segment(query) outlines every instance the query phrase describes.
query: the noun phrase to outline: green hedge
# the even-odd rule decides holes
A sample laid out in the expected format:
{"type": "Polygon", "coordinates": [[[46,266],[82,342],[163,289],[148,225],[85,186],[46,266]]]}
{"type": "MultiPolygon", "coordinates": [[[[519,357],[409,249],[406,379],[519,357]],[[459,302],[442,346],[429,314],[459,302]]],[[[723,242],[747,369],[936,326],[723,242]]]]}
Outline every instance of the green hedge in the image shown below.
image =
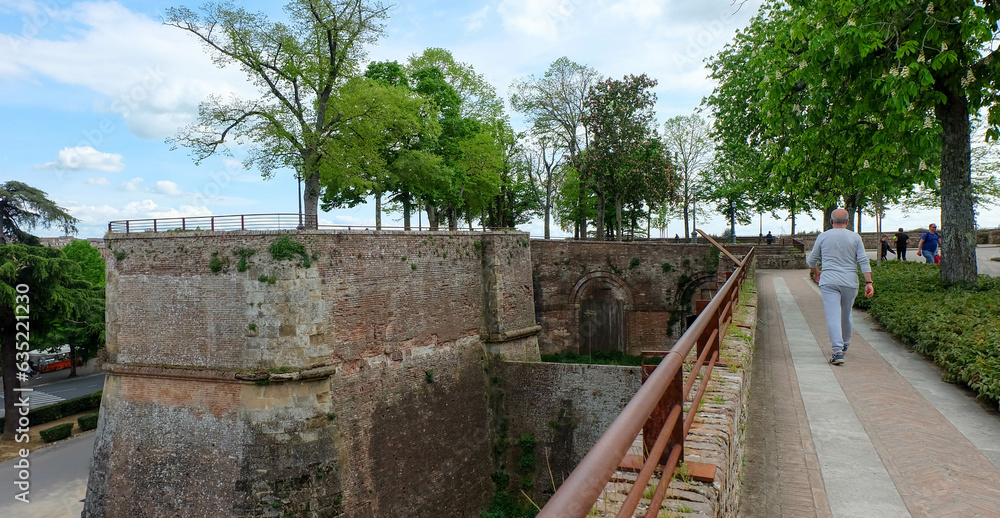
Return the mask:
{"type": "Polygon", "coordinates": [[[657,365],[663,359],[660,357],[644,357],[637,355],[629,355],[619,351],[609,351],[599,350],[591,352],[593,354],[578,354],[571,351],[567,351],[551,354],[541,354],[541,361],[555,363],[585,364],[617,365],[622,366],[638,366],[644,363],[648,365],[657,365]]]}
{"type": "Polygon", "coordinates": [[[77,420],[81,431],[85,431],[95,429],[97,426],[99,415],[99,413],[93,413],[78,418],[77,420]]]}
{"type": "MultiPolygon", "coordinates": [[[[29,411],[28,416],[32,426],[46,423],[86,411],[99,409],[102,395],[102,390],[92,394],[64,401],[29,411]]],[[[0,430],[4,430],[5,418],[0,416],[0,430]]]]}
{"type": "Polygon", "coordinates": [[[870,315],[884,325],[887,330],[939,365],[944,370],[943,379],[948,382],[959,383],[970,388],[981,398],[994,402],[1000,401],[1000,279],[982,275],[975,286],[960,284],[949,285],[940,280],[940,266],[926,263],[887,261],[880,267],[873,266],[873,277],[877,294],[871,299],[858,296],[856,306],[868,310],[870,315]]]}
{"type": "Polygon", "coordinates": [[[72,423],[66,423],[59,425],[40,431],[40,435],[43,441],[47,443],[67,438],[71,435],[72,430],[75,424],[71,422],[72,423]]]}

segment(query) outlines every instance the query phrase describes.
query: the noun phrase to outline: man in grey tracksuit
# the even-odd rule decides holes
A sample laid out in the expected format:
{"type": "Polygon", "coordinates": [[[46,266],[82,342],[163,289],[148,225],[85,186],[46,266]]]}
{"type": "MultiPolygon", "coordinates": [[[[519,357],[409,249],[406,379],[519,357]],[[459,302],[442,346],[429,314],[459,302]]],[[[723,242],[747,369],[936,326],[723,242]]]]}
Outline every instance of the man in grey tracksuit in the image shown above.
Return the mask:
{"type": "Polygon", "coordinates": [[[847,229],[848,213],[843,209],[835,209],[832,214],[831,221],[833,228],[820,234],[806,260],[813,273],[813,278],[819,285],[823,300],[827,323],[827,327],[832,346],[833,355],[830,363],[842,366],[852,333],[852,321],[851,310],[858,291],[858,282],[857,270],[859,266],[866,282],[865,296],[871,298],[874,293],[870,263],[866,255],[863,241],[857,233],[847,229]],[[818,268],[818,264],[822,264],[822,271],[818,268]]]}

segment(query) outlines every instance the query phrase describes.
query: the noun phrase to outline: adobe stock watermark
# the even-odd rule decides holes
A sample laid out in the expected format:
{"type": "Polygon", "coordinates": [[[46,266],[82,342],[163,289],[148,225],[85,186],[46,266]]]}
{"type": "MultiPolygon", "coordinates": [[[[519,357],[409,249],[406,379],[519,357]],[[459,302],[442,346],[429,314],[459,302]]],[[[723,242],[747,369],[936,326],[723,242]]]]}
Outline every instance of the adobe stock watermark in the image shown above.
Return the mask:
{"type": "Polygon", "coordinates": [[[15,52],[19,51],[22,43],[38,35],[45,27],[51,23],[53,19],[58,18],[60,11],[71,3],[69,0],[60,0],[56,1],[48,0],[50,1],[37,2],[33,3],[39,8],[33,12],[24,14],[21,18],[21,29],[20,34],[9,38],[10,45],[15,52]]]}
{"type": "Polygon", "coordinates": [[[737,12],[720,11],[717,17],[701,23],[695,35],[688,37],[682,51],[672,53],[671,57],[674,65],[679,67],[694,64],[700,66],[702,61],[709,51],[714,50],[715,45],[722,41],[727,40],[726,35],[730,20],[737,12]]]}
{"type": "Polygon", "coordinates": [[[212,200],[219,199],[232,182],[238,181],[238,178],[247,174],[248,170],[242,163],[236,160],[224,160],[225,170],[209,172],[209,181],[202,186],[192,197],[192,205],[206,204],[212,200]]]}

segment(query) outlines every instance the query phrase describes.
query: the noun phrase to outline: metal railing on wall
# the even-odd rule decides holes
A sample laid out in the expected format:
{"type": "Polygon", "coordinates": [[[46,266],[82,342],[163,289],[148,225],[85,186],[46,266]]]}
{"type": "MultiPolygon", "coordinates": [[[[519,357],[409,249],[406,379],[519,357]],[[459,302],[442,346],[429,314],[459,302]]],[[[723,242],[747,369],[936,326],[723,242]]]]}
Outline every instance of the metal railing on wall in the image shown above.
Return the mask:
{"type": "Polygon", "coordinates": [[[655,488],[646,514],[646,518],[657,517],[672,475],[684,457],[684,441],[690,429],[720,354],[722,342],[738,300],[740,289],[749,272],[755,249],[751,249],[715,296],[643,383],[640,389],[538,514],[538,518],[581,518],[587,516],[619,467],[642,429],[645,455],[644,463],[618,513],[617,517],[632,517],[655,471],[661,468],[662,474],[655,488]],[[684,382],[683,362],[693,350],[697,352],[697,360],[684,382]],[[683,408],[700,376],[701,381],[690,405],[688,415],[683,418],[683,408]]]}
{"type": "Polygon", "coordinates": [[[108,225],[108,232],[122,234],[150,232],[223,231],[248,230],[338,229],[357,230],[439,231],[469,232],[498,231],[517,231],[513,228],[472,227],[462,226],[450,229],[446,226],[413,225],[409,227],[377,225],[336,225],[318,223],[317,215],[289,213],[226,215],[125,220],[111,221],[108,225]]]}

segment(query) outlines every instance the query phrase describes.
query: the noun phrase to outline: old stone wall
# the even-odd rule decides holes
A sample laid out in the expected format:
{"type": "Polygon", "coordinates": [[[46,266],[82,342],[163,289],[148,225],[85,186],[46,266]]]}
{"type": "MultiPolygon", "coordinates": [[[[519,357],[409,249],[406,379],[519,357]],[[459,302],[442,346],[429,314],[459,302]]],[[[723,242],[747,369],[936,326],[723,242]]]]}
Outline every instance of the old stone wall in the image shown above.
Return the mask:
{"type": "Polygon", "coordinates": [[[108,374],[84,516],[144,516],[155,507],[157,516],[415,516],[474,516],[485,507],[492,489],[485,354],[528,361],[538,360],[527,235],[518,233],[243,231],[110,235],[107,283],[108,374]],[[283,238],[290,258],[277,260],[270,247],[283,238]]]}
{"type": "Polygon", "coordinates": [[[584,325],[580,325],[584,302],[594,289],[604,289],[624,306],[624,352],[637,355],[643,350],[667,350],[683,332],[684,318],[693,313],[697,300],[710,300],[717,286],[718,252],[708,244],[683,244],[661,241],[623,243],[587,241],[531,240],[531,255],[535,293],[536,320],[543,327],[538,341],[542,354],[567,350],[578,351],[584,334],[590,332],[584,315],[584,325]]]}
{"type": "Polygon", "coordinates": [[[503,362],[498,365],[503,412],[509,420],[507,444],[511,450],[505,467],[516,484],[522,476],[530,476],[535,482],[535,494],[544,502],[552,492],[553,478],[558,486],[589,451],[641,386],[641,374],[638,367],[518,362],[503,362]],[[523,453],[517,440],[527,433],[535,439],[534,468],[527,473],[518,466],[518,459],[523,453]]]}

